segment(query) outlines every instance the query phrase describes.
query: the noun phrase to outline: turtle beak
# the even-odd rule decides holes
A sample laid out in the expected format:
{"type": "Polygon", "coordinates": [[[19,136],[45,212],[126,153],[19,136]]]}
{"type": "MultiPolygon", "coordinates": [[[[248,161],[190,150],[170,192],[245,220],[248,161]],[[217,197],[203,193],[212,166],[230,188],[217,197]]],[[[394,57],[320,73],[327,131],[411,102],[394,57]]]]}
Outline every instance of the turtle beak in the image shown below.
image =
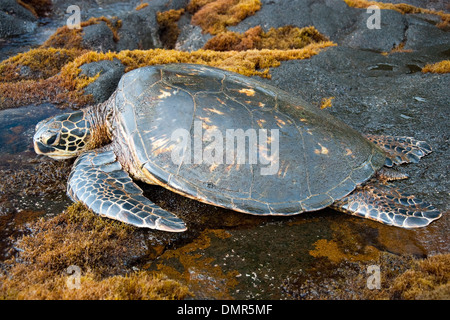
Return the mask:
{"type": "Polygon", "coordinates": [[[42,143],[39,137],[42,135],[42,134],[39,129],[40,129],[42,122],[36,126],[37,129],[35,134],[33,137],[33,141],[34,149],[37,154],[42,154],[47,155],[55,150],[52,148],[42,143]]]}
{"type": "Polygon", "coordinates": [[[55,149],[51,147],[49,147],[45,145],[39,141],[36,141],[36,139],[33,139],[33,143],[35,152],[40,155],[44,155],[52,158],[57,160],[61,160],[68,159],[74,157],[74,155],[72,154],[65,154],[60,151],[59,151],[55,153],[55,149]]]}
{"type": "Polygon", "coordinates": [[[49,148],[40,142],[33,139],[34,147],[35,152],[38,154],[42,154],[46,155],[51,152],[53,151],[51,150],[53,149],[49,148]]]}

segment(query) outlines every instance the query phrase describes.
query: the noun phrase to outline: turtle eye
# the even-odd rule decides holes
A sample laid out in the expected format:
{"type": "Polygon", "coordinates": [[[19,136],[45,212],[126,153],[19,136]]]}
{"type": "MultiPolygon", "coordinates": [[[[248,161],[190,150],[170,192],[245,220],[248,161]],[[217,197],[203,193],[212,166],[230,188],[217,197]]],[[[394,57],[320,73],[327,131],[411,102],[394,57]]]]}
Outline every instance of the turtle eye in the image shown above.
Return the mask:
{"type": "Polygon", "coordinates": [[[59,138],[59,133],[52,132],[48,132],[47,134],[42,137],[42,142],[47,145],[50,146],[50,145],[54,145],[58,144],[60,139],[59,138]]]}

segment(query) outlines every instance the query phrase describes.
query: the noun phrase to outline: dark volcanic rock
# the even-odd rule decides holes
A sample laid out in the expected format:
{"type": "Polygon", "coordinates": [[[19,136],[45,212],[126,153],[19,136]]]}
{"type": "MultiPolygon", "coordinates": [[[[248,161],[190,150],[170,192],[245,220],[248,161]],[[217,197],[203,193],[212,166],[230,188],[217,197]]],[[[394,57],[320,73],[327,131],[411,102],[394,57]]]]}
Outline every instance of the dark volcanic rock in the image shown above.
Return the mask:
{"type": "Polygon", "coordinates": [[[2,0],[0,3],[0,11],[19,19],[29,21],[36,21],[37,19],[29,10],[17,3],[17,1],[13,0],[2,0]]]}
{"type": "Polygon", "coordinates": [[[185,51],[193,51],[201,49],[205,44],[208,40],[213,37],[209,34],[204,34],[199,26],[192,25],[190,22],[192,17],[189,13],[185,13],[185,14],[181,16],[180,20],[178,21],[178,25],[180,29],[180,33],[176,42],[175,49],[185,51]]]}
{"type": "Polygon", "coordinates": [[[382,52],[388,52],[402,43],[406,39],[405,31],[407,28],[407,22],[404,15],[396,11],[388,10],[380,11],[380,28],[369,29],[367,26],[367,22],[371,15],[364,9],[359,9],[363,12],[355,26],[355,31],[346,37],[341,43],[350,47],[377,51],[382,52]]]}
{"type": "Polygon", "coordinates": [[[264,29],[277,28],[288,25],[293,25],[299,27],[313,26],[328,37],[333,41],[338,41],[353,31],[353,27],[361,18],[364,11],[348,7],[343,1],[317,0],[297,0],[289,1],[261,0],[262,5],[261,10],[255,13],[255,15],[248,17],[238,25],[229,29],[233,31],[244,32],[250,28],[259,25],[264,29]]]}
{"type": "MultiPolygon", "coordinates": [[[[353,27],[361,18],[363,11],[348,7],[343,1],[327,0],[293,0],[289,1],[279,0],[261,0],[262,8],[253,15],[248,17],[235,26],[228,27],[229,30],[242,33],[256,26],[261,26],[266,32],[271,28],[277,28],[289,25],[300,27],[314,26],[322,33],[329,37],[333,41],[337,41],[345,37],[353,31],[353,27]]],[[[207,41],[212,37],[208,34],[201,34],[201,28],[184,23],[180,20],[182,26],[177,48],[185,50],[194,50],[202,48],[207,41]]]]}
{"type": "Polygon", "coordinates": [[[34,31],[36,28],[36,24],[37,18],[28,10],[20,5],[14,0],[2,0],[0,3],[0,38],[5,38],[15,36],[34,31]]]}
{"type": "Polygon", "coordinates": [[[111,51],[115,51],[115,45],[113,31],[109,28],[105,22],[100,22],[100,23],[84,27],[83,30],[83,40],[82,42],[83,48],[88,48],[91,50],[103,52],[111,51]]]}
{"type": "Polygon", "coordinates": [[[163,46],[159,34],[159,26],[156,19],[157,13],[173,9],[178,9],[186,7],[188,0],[176,0],[172,1],[168,0],[155,0],[153,1],[147,1],[149,5],[138,11],[134,10],[129,12],[122,17],[122,26],[119,31],[119,40],[116,47],[117,51],[124,50],[162,48],[163,46]]]}
{"type": "Polygon", "coordinates": [[[125,68],[121,62],[117,59],[112,60],[114,61],[106,60],[90,63],[84,65],[80,67],[82,71],[80,75],[83,76],[92,77],[99,73],[101,74],[98,79],[94,82],[88,85],[84,90],[86,94],[93,94],[95,102],[99,103],[104,101],[108,99],[110,95],[114,92],[120,79],[124,73],[125,68]]]}
{"type": "MultiPolygon", "coordinates": [[[[262,0],[262,7],[255,15],[248,17],[236,26],[227,29],[242,33],[255,26],[260,26],[266,31],[272,27],[277,28],[288,25],[300,27],[312,26],[338,44],[338,45],[381,52],[387,52],[401,45],[406,49],[418,49],[428,46],[432,46],[448,42],[448,33],[436,27],[436,24],[440,22],[440,18],[436,16],[427,14],[402,14],[393,10],[380,10],[380,29],[369,29],[367,24],[373,13],[363,9],[349,7],[344,1],[324,0],[295,0],[291,1],[269,0],[262,0]]],[[[196,49],[203,47],[208,38],[200,35],[198,29],[188,26],[183,29],[179,40],[183,43],[179,47],[185,49],[185,42],[196,40],[197,44],[186,47],[196,49]],[[190,30],[191,34],[187,34],[190,30]]],[[[424,1],[416,1],[422,7],[427,8],[430,6],[424,6],[424,1]]]]}
{"type": "Polygon", "coordinates": [[[131,0],[127,1],[121,0],[79,0],[75,1],[67,0],[52,0],[52,16],[55,18],[60,18],[67,19],[69,15],[66,11],[70,5],[76,5],[80,8],[81,20],[85,21],[92,17],[106,16],[107,17],[117,16],[121,12],[125,10],[132,10],[139,4],[140,0],[131,0]]]}
{"type": "Polygon", "coordinates": [[[427,9],[438,11],[442,10],[443,11],[449,12],[450,8],[450,7],[447,1],[439,0],[378,0],[378,2],[389,3],[397,4],[404,3],[414,6],[427,9]]]}
{"type": "Polygon", "coordinates": [[[156,10],[150,6],[147,7],[138,11],[132,11],[126,14],[122,19],[122,26],[119,31],[119,40],[116,47],[118,51],[125,50],[144,49],[161,48],[162,44],[159,38],[158,31],[158,25],[156,19],[156,10]]]}
{"type": "Polygon", "coordinates": [[[444,31],[438,28],[431,23],[421,19],[421,15],[417,16],[406,16],[407,23],[407,27],[405,31],[405,39],[406,41],[404,49],[408,49],[419,50],[426,47],[447,43],[450,49],[450,37],[449,32],[444,31]]]}

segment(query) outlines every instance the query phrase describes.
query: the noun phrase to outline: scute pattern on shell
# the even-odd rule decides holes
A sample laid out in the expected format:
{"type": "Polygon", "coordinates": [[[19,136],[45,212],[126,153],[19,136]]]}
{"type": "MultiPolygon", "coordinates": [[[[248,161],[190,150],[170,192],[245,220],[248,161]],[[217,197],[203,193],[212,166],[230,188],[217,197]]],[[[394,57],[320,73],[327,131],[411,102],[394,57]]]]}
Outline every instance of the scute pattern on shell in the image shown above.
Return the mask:
{"type": "MultiPolygon", "coordinates": [[[[113,125],[118,135],[125,135],[130,143],[129,148],[136,162],[146,175],[151,177],[161,185],[180,194],[211,204],[247,213],[269,215],[287,215],[324,208],[353,191],[356,187],[370,178],[385,162],[385,153],[357,132],[338,120],[301,99],[274,87],[253,79],[215,68],[188,64],[171,64],[137,69],[124,75],[120,81],[113,106],[116,110],[113,125]],[[194,124],[200,121],[205,132],[210,127],[224,133],[229,129],[279,130],[279,169],[274,175],[261,175],[260,170],[263,166],[260,162],[253,164],[249,163],[247,154],[244,164],[238,162],[215,164],[204,163],[174,163],[171,156],[177,142],[170,138],[176,129],[188,130],[194,142],[194,124]]],[[[203,146],[212,141],[204,139],[203,146]]]]}

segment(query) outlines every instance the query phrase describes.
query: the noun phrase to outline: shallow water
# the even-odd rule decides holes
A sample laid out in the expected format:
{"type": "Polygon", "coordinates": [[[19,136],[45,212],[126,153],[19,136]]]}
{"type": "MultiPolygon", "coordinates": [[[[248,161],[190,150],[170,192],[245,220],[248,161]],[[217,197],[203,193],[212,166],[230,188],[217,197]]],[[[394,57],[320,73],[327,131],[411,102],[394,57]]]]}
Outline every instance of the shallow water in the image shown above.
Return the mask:
{"type": "Polygon", "coordinates": [[[57,108],[51,105],[41,105],[39,106],[32,105],[13,109],[0,110],[0,154],[3,155],[7,154],[11,155],[22,154],[27,154],[33,151],[32,144],[32,138],[34,134],[34,130],[37,123],[42,120],[60,112],[57,108]]]}
{"type": "MultiPolygon", "coordinates": [[[[147,197],[162,207],[179,215],[187,221],[189,229],[183,236],[145,231],[150,245],[162,245],[166,248],[147,262],[145,268],[163,271],[171,277],[188,283],[196,298],[281,299],[289,298],[287,284],[301,277],[307,277],[312,270],[317,273],[317,264],[320,259],[337,259],[337,264],[323,266],[322,274],[327,274],[345,260],[371,264],[374,253],[389,252],[398,255],[412,255],[418,257],[425,257],[430,254],[448,252],[450,248],[446,231],[449,223],[447,215],[425,229],[407,230],[385,226],[378,223],[342,214],[329,209],[287,218],[269,218],[242,214],[200,203],[175,194],[160,187],[141,185],[147,197]]],[[[41,161],[54,161],[36,155],[32,148],[32,139],[36,122],[62,111],[51,105],[47,104],[0,111],[0,169],[5,177],[23,170],[32,175],[41,161]]],[[[50,195],[30,193],[11,194],[4,185],[1,190],[0,219],[2,226],[0,233],[0,259],[5,259],[15,250],[9,236],[18,236],[17,229],[24,222],[43,216],[52,216],[61,212],[70,202],[64,193],[65,181],[60,181],[63,185],[59,191],[50,195]]]]}
{"type": "MultiPolygon", "coordinates": [[[[62,189],[46,194],[46,191],[39,189],[39,185],[33,184],[40,181],[37,176],[42,174],[42,167],[41,156],[36,155],[33,149],[32,142],[35,126],[39,121],[61,112],[56,107],[48,104],[38,106],[32,105],[14,109],[0,110],[0,172],[1,176],[0,187],[0,261],[10,256],[8,252],[11,248],[10,236],[16,236],[23,224],[38,217],[46,215],[53,215],[59,213],[70,203],[62,189]]],[[[43,173],[51,176],[51,172],[43,173]]],[[[51,179],[51,177],[41,179],[51,179]]]]}
{"type": "MultiPolygon", "coordinates": [[[[325,286],[321,282],[328,277],[335,277],[334,272],[341,278],[349,277],[354,267],[345,263],[359,263],[357,272],[362,273],[377,260],[378,254],[389,253],[398,256],[413,256],[421,259],[431,254],[448,252],[449,248],[447,230],[449,217],[444,217],[428,227],[416,230],[409,230],[386,226],[375,222],[350,216],[328,209],[302,214],[294,217],[282,218],[269,218],[246,215],[205,205],[192,200],[188,200],[157,187],[149,187],[146,191],[146,195],[161,206],[182,216],[188,222],[187,243],[175,245],[156,258],[149,260],[146,267],[150,270],[161,270],[172,278],[188,283],[196,298],[203,299],[291,299],[293,295],[290,283],[306,278],[309,286],[325,286]],[[190,221],[189,216],[194,216],[202,222],[201,226],[190,221]],[[171,201],[182,205],[173,205],[171,201]]],[[[328,298],[333,299],[333,293],[329,292],[328,298]]]]}

